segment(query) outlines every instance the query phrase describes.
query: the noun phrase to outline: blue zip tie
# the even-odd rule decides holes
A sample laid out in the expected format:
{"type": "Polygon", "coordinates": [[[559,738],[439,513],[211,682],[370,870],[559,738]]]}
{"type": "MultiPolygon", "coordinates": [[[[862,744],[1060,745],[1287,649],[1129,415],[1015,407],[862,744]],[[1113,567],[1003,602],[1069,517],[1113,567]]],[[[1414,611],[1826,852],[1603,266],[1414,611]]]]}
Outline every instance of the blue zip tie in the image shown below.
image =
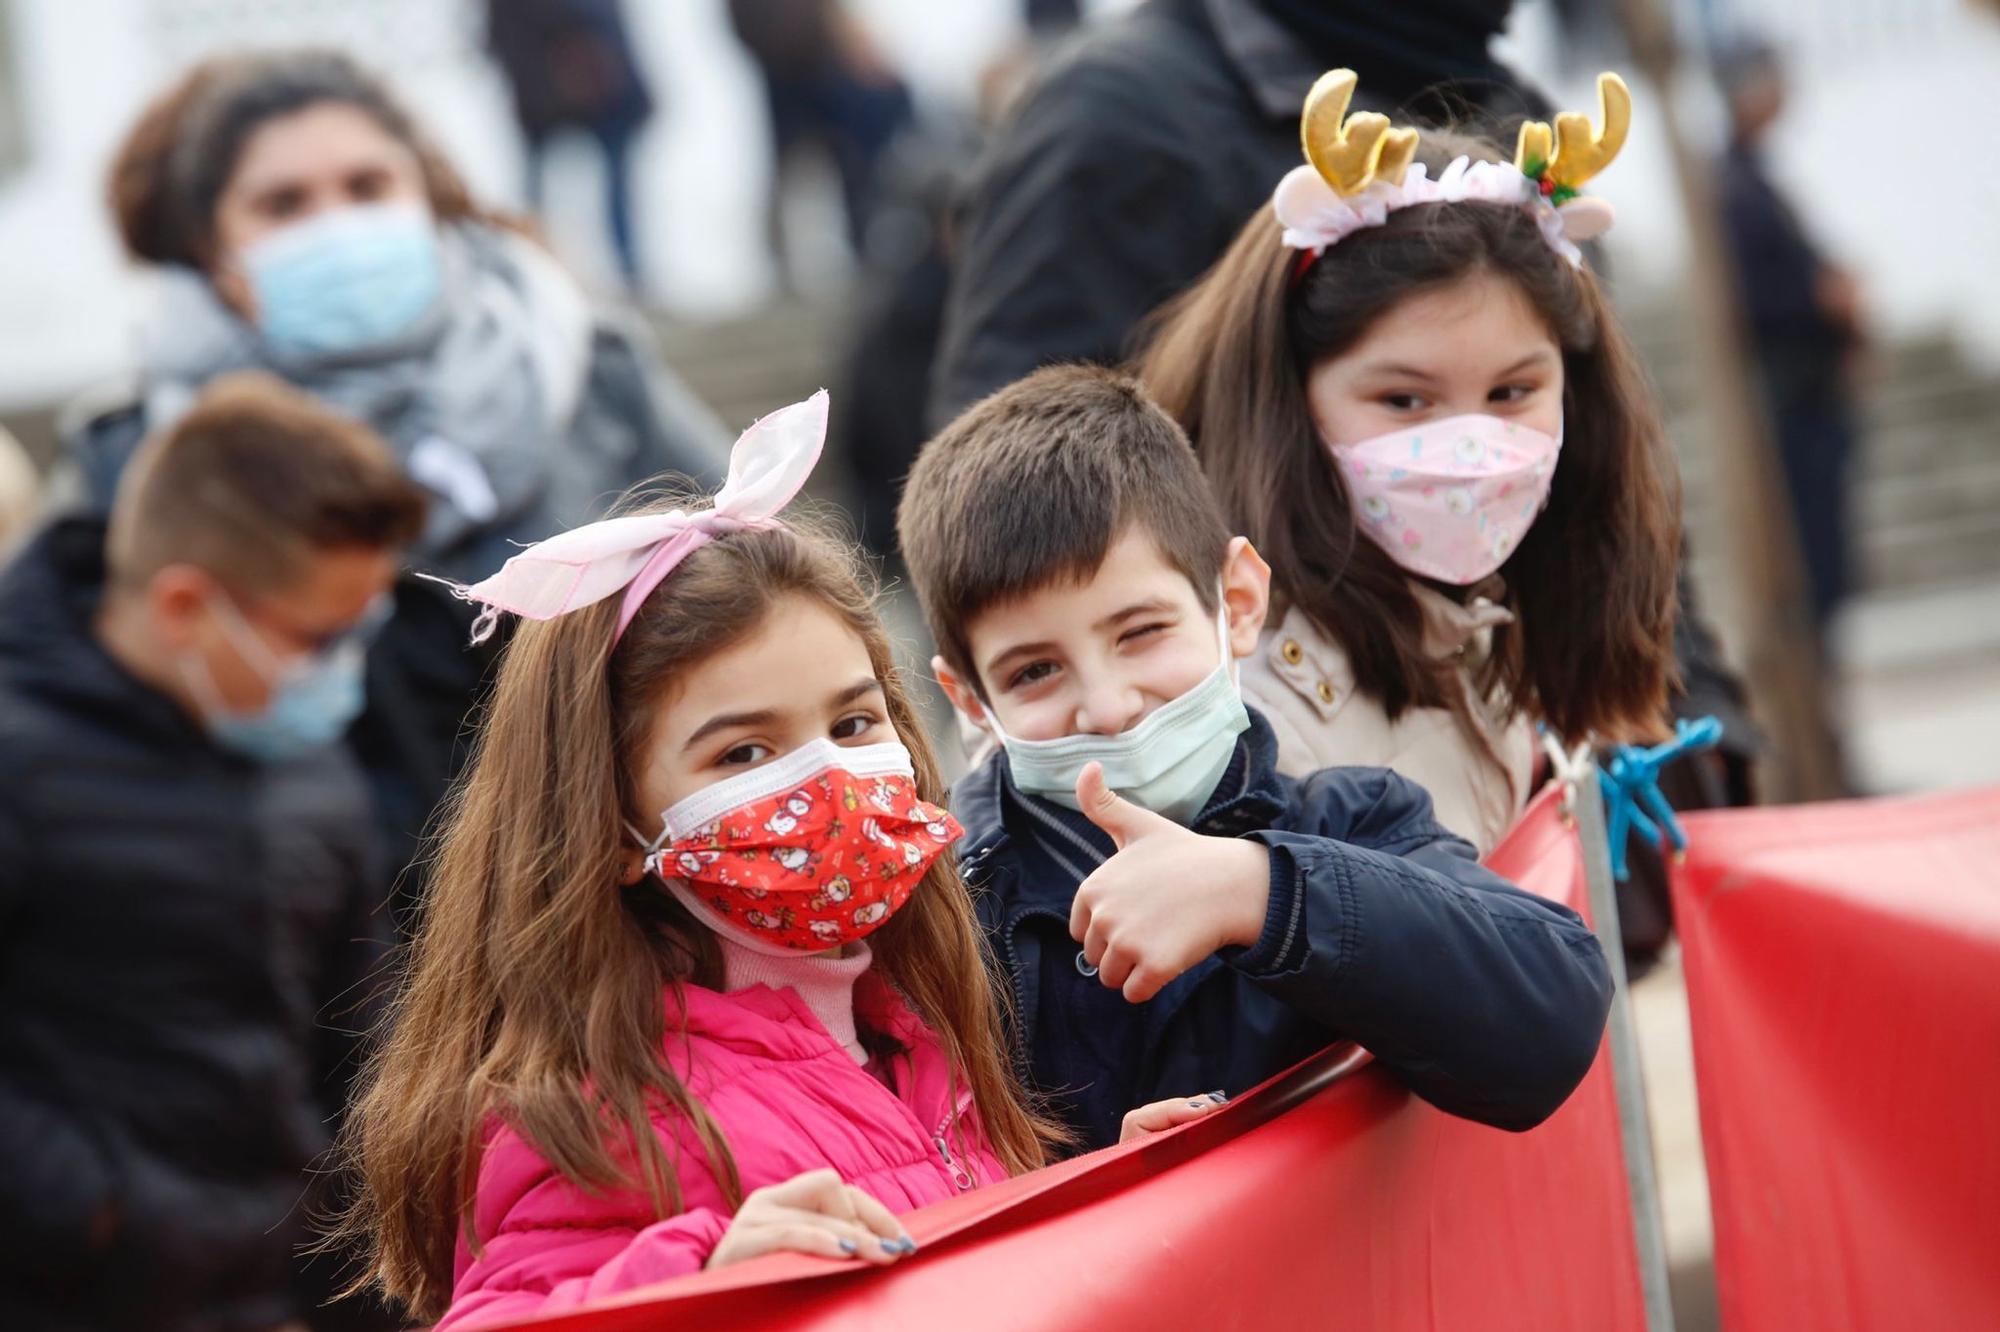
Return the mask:
{"type": "Polygon", "coordinates": [[[1662,852],[1670,842],[1676,852],[1684,851],[1688,842],[1673,809],[1658,787],[1659,774],[1666,766],[1683,757],[1713,749],[1720,743],[1724,727],[1719,719],[1711,715],[1694,721],[1678,720],[1674,739],[1651,747],[1624,745],[1612,747],[1608,765],[1599,769],[1600,788],[1606,808],[1607,832],[1614,878],[1621,883],[1630,880],[1626,851],[1630,834],[1636,832],[1662,852]]]}

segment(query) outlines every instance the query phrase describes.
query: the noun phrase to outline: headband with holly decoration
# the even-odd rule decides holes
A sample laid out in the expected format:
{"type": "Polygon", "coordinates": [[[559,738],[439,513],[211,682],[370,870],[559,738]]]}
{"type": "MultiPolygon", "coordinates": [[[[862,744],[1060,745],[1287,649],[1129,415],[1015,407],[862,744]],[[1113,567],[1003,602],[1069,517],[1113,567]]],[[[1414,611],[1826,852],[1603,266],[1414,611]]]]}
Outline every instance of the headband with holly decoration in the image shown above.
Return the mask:
{"type": "Polygon", "coordinates": [[[1624,81],[1613,72],[1599,75],[1600,129],[1585,112],[1560,112],[1553,128],[1541,121],[1522,124],[1513,164],[1457,158],[1431,181],[1424,164],[1413,162],[1420,136],[1414,127],[1392,128],[1387,117],[1373,111],[1346,115],[1358,78],[1343,68],[1323,75],[1308,94],[1301,120],[1301,141],[1308,163],[1287,174],[1274,193],[1273,208],[1284,229],[1283,244],[1301,251],[1294,282],[1326,248],[1356,231],[1382,224],[1391,212],[1422,203],[1480,201],[1523,205],[1534,215],[1549,246],[1573,264],[1582,263],[1577,244],[1609,229],[1614,216],[1607,201],[1579,195],[1579,187],[1606,168],[1623,146],[1630,128],[1631,98],[1624,81]]]}

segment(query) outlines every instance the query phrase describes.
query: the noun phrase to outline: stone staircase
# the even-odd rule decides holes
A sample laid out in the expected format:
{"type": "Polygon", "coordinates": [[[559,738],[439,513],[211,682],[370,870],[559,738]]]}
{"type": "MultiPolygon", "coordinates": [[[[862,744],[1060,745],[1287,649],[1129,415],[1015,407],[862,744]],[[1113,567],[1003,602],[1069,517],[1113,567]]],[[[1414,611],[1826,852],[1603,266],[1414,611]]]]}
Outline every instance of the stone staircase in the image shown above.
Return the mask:
{"type": "MultiPolygon", "coordinates": [[[[1851,516],[1855,542],[1857,591],[1864,597],[1975,583],[2000,577],[2000,377],[1982,375],[1966,363],[1950,339],[1936,334],[1880,347],[1863,397],[1851,516]]],[[[1628,307],[1625,316],[1660,393],[1681,465],[1685,512],[1699,576],[1727,576],[1704,563],[1719,547],[1706,456],[1693,437],[1699,426],[1691,360],[1678,315],[1656,303],[1628,307]]]]}

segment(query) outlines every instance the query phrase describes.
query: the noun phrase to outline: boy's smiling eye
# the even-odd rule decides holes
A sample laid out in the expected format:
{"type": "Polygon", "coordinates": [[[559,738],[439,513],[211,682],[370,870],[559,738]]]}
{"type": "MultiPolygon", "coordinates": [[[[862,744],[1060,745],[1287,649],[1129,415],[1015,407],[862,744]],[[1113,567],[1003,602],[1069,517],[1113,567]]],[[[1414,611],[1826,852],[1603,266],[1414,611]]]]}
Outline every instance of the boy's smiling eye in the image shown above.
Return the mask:
{"type": "Polygon", "coordinates": [[[1172,627],[1169,623],[1162,622],[1152,622],[1133,627],[1119,636],[1120,645],[1140,642],[1172,627]]]}
{"type": "Polygon", "coordinates": [[[1041,658],[1022,667],[1009,677],[1006,688],[1011,691],[1031,685],[1049,677],[1058,669],[1055,662],[1041,658]]]}

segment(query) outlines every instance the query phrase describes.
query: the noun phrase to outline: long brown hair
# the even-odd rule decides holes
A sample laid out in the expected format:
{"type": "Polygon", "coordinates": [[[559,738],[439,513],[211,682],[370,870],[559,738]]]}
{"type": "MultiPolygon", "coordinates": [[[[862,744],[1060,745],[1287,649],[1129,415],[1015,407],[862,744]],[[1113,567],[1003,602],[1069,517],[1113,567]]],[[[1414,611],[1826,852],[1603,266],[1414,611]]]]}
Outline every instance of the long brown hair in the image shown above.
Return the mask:
{"type": "Polygon", "coordinates": [[[344,54],[332,51],[300,50],[217,56],[196,65],[148,106],[122,142],[108,175],[108,196],[114,221],[128,255],[143,262],[205,268],[214,260],[215,210],[251,137],[268,122],[328,103],[360,109],[417,158],[431,211],[440,222],[480,219],[522,231],[516,222],[477,207],[461,175],[385,85],[344,54]]]}
{"type": "MultiPolygon", "coordinates": [[[[1357,528],[1346,489],[1313,423],[1304,386],[1314,364],[1352,348],[1383,313],[1414,295],[1487,271],[1515,283],[1548,325],[1563,354],[1565,439],[1547,506],[1501,570],[1517,624],[1499,629],[1478,687],[1543,720],[1562,737],[1639,738],[1659,731],[1670,679],[1680,530],[1677,487],[1665,456],[1661,421],[1639,364],[1593,275],[1551,252],[1527,210],[1508,205],[1468,202],[1410,207],[1333,245],[1294,282],[1299,252],[1285,247],[1271,209],[1259,210],[1208,274],[1154,317],[1139,371],[1149,390],[1186,428],[1230,520],[1271,565],[1276,590],[1349,654],[1357,685],[1395,717],[1411,706],[1444,706],[1467,718],[1453,662],[1433,660],[1425,651],[1422,612],[1409,575],[1357,528]]],[[[1497,159],[1489,144],[1427,131],[1422,156],[1433,171],[1460,152],[1497,159]]]]}
{"type": "MultiPolygon", "coordinates": [[[[544,623],[523,623],[506,650],[468,775],[449,799],[429,891],[385,1041],[372,1058],[346,1128],[345,1149],[361,1187],[330,1243],[364,1248],[375,1283],[421,1318],[437,1317],[450,1297],[455,1238],[469,1227],[484,1128],[497,1115],[583,1189],[643,1188],[662,1218],[682,1208],[676,1165],[648,1118],[660,1110],[692,1123],[725,1197],[740,1203],[741,1183],[719,1127],[664,1061],[665,986],[722,984],[717,942],[649,878],[621,891],[618,877],[632,827],[650,827],[659,814],[638,809],[634,783],[658,701],[684,671],[753,631],[777,599],[802,595],[830,609],[864,641],[925,799],[942,800],[946,789],[895,665],[867,580],[839,544],[792,528],[729,533],[690,555],[646,603],[614,650],[617,597],[544,623]]],[[[1014,1173],[1037,1167],[1060,1134],[1026,1107],[1005,1052],[998,996],[968,893],[948,856],[933,865],[906,905],[870,937],[876,966],[938,1035],[996,1153],[1014,1173]]]]}

